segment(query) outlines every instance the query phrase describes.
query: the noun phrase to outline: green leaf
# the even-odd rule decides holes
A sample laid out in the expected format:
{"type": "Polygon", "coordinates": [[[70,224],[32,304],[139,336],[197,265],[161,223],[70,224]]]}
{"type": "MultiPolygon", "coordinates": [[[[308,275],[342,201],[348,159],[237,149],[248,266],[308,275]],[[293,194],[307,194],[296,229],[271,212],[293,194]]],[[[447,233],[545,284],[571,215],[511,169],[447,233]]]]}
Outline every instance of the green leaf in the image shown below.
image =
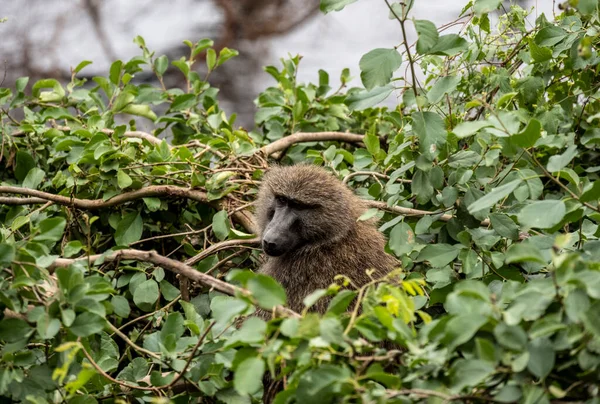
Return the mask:
{"type": "Polygon", "coordinates": [[[265,338],[265,334],[267,329],[267,325],[265,321],[259,318],[255,317],[250,317],[244,321],[242,327],[227,341],[227,346],[231,346],[239,342],[242,342],[247,344],[258,343],[263,342],[265,338]]]}
{"type": "Polygon", "coordinates": [[[154,122],[157,118],[156,114],[152,111],[149,105],[135,104],[129,104],[121,109],[120,112],[134,115],[144,117],[154,122]]]}
{"type": "Polygon", "coordinates": [[[136,305],[141,309],[145,311],[151,311],[154,305],[159,297],[159,290],[157,282],[152,279],[150,279],[143,282],[136,287],[133,294],[133,300],[136,305]]]}
{"type": "Polygon", "coordinates": [[[493,126],[492,123],[485,121],[466,121],[457,125],[452,131],[460,140],[473,135],[483,128],[493,126]]]}
{"type": "Polygon", "coordinates": [[[432,160],[439,154],[439,148],[446,143],[447,132],[446,131],[444,121],[436,112],[415,112],[412,114],[413,126],[413,130],[419,139],[419,148],[422,154],[432,160]]]}
{"type": "Polygon", "coordinates": [[[454,245],[446,244],[438,243],[440,244],[428,245],[421,251],[416,260],[417,262],[428,261],[432,267],[440,268],[448,264],[454,260],[458,255],[461,250],[454,245]]]}
{"type": "Polygon", "coordinates": [[[508,325],[501,322],[494,329],[494,336],[499,344],[511,350],[519,352],[524,350],[526,346],[527,342],[527,335],[523,329],[519,326],[515,325],[508,325]]]}
{"type": "Polygon", "coordinates": [[[427,54],[434,46],[438,42],[439,34],[435,24],[428,20],[414,20],[415,29],[416,29],[418,36],[416,47],[417,52],[422,55],[427,54]]]}
{"type": "Polygon", "coordinates": [[[391,84],[386,86],[373,88],[372,90],[368,91],[367,90],[356,92],[351,93],[346,99],[346,103],[351,110],[361,110],[372,107],[383,101],[393,92],[394,88],[391,84]]]}
{"type": "Polygon", "coordinates": [[[114,295],[111,300],[111,303],[113,307],[114,313],[120,317],[125,318],[129,317],[130,311],[129,301],[125,297],[118,295],[114,295]]]}
{"type": "Polygon", "coordinates": [[[154,62],[154,67],[157,75],[159,76],[163,76],[166,71],[168,67],[169,61],[167,56],[165,55],[161,55],[161,56],[157,58],[154,62]]]}
{"type": "Polygon", "coordinates": [[[210,301],[210,308],[213,313],[213,317],[217,322],[219,324],[226,324],[232,320],[237,315],[247,310],[248,306],[246,302],[236,298],[228,296],[217,296],[210,301]]]}
{"type": "Polygon", "coordinates": [[[330,302],[326,312],[336,314],[334,315],[339,315],[347,311],[348,307],[353,300],[356,296],[357,292],[345,289],[335,295],[330,302]]]}
{"type": "Polygon", "coordinates": [[[576,3],[578,11],[584,15],[588,15],[593,13],[597,10],[598,4],[598,0],[580,0],[576,3]]]}
{"type": "Polygon", "coordinates": [[[235,370],[233,383],[235,390],[240,394],[245,395],[257,393],[262,385],[262,378],[265,371],[265,364],[261,357],[249,357],[242,361],[235,370]]]}
{"type": "Polygon", "coordinates": [[[339,345],[344,341],[344,328],[341,323],[339,319],[335,317],[326,317],[320,321],[319,325],[319,329],[321,338],[330,344],[339,345]]]}
{"type": "Polygon", "coordinates": [[[525,148],[532,147],[541,136],[541,125],[539,121],[535,119],[531,119],[523,131],[510,137],[512,143],[516,145],[525,148]]]}
{"type": "Polygon", "coordinates": [[[584,192],[583,193],[580,198],[580,202],[589,202],[596,201],[600,199],[600,180],[595,180],[597,181],[594,181],[591,187],[584,192]]]}
{"type": "Polygon", "coordinates": [[[110,81],[115,85],[119,84],[120,77],[122,70],[123,64],[121,60],[117,60],[111,64],[109,76],[110,81]]]}
{"type": "Polygon", "coordinates": [[[195,94],[183,94],[175,97],[170,107],[170,111],[179,111],[191,108],[192,107],[197,104],[197,99],[195,94]]]}
{"type": "Polygon", "coordinates": [[[39,223],[38,228],[39,234],[34,237],[34,240],[39,241],[50,241],[55,242],[61,239],[63,235],[65,228],[66,224],[66,220],[62,217],[55,217],[51,218],[45,219],[39,223]]]}
{"type": "Polygon", "coordinates": [[[375,87],[387,85],[391,80],[393,74],[400,66],[402,62],[402,58],[396,49],[377,48],[363,55],[359,63],[361,71],[361,79],[364,86],[368,91],[375,87]]]}
{"type": "Polygon", "coordinates": [[[540,338],[532,341],[528,344],[529,359],[527,367],[530,372],[538,378],[543,379],[552,371],[555,363],[555,352],[553,348],[552,342],[544,338],[540,338]]]}
{"type": "Polygon", "coordinates": [[[225,240],[228,236],[230,231],[230,227],[229,218],[227,211],[223,210],[217,213],[213,216],[212,227],[214,233],[216,237],[220,240],[225,240]]]}
{"type": "Polygon", "coordinates": [[[266,275],[258,274],[248,281],[247,287],[256,299],[260,307],[267,310],[271,310],[276,306],[281,305],[285,305],[286,301],[286,293],[284,288],[272,278],[266,275]]]}
{"type": "Polygon", "coordinates": [[[31,328],[27,322],[21,319],[17,318],[3,318],[0,322],[0,340],[8,342],[16,342],[27,338],[28,335],[31,330],[31,328]]]}
{"type": "Polygon", "coordinates": [[[326,403],[333,402],[332,398],[335,391],[339,391],[339,385],[351,377],[350,371],[345,367],[338,365],[328,364],[324,364],[316,368],[309,369],[301,375],[296,394],[298,403],[326,403]]]}
{"type": "Polygon", "coordinates": [[[467,210],[472,214],[481,210],[489,208],[495,205],[497,202],[511,194],[522,182],[521,178],[510,182],[501,186],[497,187],[493,189],[482,197],[469,205],[467,210]]]}
{"type": "Polygon", "coordinates": [[[228,60],[234,57],[239,55],[239,53],[237,50],[233,50],[226,47],[224,47],[219,51],[219,56],[217,62],[217,66],[220,66],[228,60]]]}
{"type": "Polygon", "coordinates": [[[576,145],[570,145],[567,149],[563,154],[555,155],[551,156],[548,161],[547,168],[548,172],[554,173],[561,170],[565,167],[576,157],[578,153],[578,149],[576,145]]]}
{"type": "Polygon", "coordinates": [[[118,170],[117,175],[117,180],[119,188],[124,189],[130,186],[133,182],[133,181],[129,175],[122,170],[118,170]]]}
{"type": "Polygon", "coordinates": [[[505,259],[507,264],[517,262],[538,262],[544,264],[546,263],[546,261],[541,254],[538,248],[528,244],[519,243],[511,245],[507,250],[505,255],[505,259]]]}
{"type": "Polygon", "coordinates": [[[94,313],[90,312],[84,312],[79,314],[69,328],[72,333],[79,337],[87,337],[91,335],[95,334],[101,331],[104,327],[105,323],[105,319],[98,315],[94,313]]]}
{"type": "Polygon", "coordinates": [[[380,150],[380,141],[377,135],[376,135],[372,133],[369,133],[364,136],[363,141],[364,142],[367,149],[372,156],[376,157],[378,154],[380,150]]]}
{"type": "Polygon", "coordinates": [[[120,246],[126,246],[139,240],[140,240],[143,230],[143,221],[140,212],[130,212],[124,216],[122,220],[118,222],[114,237],[116,244],[120,246]]]}
{"type": "Polygon", "coordinates": [[[428,54],[446,56],[453,56],[467,49],[468,47],[468,42],[463,38],[456,34],[447,34],[449,35],[440,36],[437,41],[435,45],[427,52],[428,54]]]}
{"type": "MultiPolygon", "coordinates": [[[[481,327],[488,322],[487,317],[480,314],[471,313],[467,314],[461,314],[451,318],[446,325],[442,342],[449,347],[448,349],[453,350],[457,347],[471,340],[481,327]]],[[[480,301],[472,300],[473,304],[480,304],[480,301]]]]}
{"type": "Polygon", "coordinates": [[[45,172],[39,168],[35,167],[29,171],[22,184],[23,188],[36,189],[40,185],[43,180],[45,176],[45,172]]]}
{"type": "Polygon", "coordinates": [[[428,101],[432,104],[436,104],[440,102],[445,95],[453,92],[457,87],[461,80],[461,76],[445,76],[436,81],[432,87],[427,94],[428,101]]]}
{"type": "Polygon", "coordinates": [[[15,248],[13,245],[6,243],[0,243],[0,265],[2,265],[6,266],[10,265],[14,258],[15,254],[15,248]]]}
{"type": "Polygon", "coordinates": [[[216,67],[216,59],[217,57],[216,52],[213,48],[209,48],[206,53],[206,62],[208,70],[211,71],[216,67]]]}
{"type": "Polygon", "coordinates": [[[210,39],[205,38],[201,40],[194,46],[192,53],[192,57],[196,56],[201,52],[208,48],[213,46],[214,45],[214,41],[210,39]]]}
{"type": "Polygon", "coordinates": [[[428,174],[420,170],[416,170],[412,180],[411,186],[411,190],[412,194],[417,196],[417,202],[421,204],[427,203],[432,197],[434,192],[434,188],[429,180],[428,174]]]}
{"type": "Polygon", "coordinates": [[[401,222],[392,228],[389,238],[389,246],[392,251],[398,256],[410,253],[413,249],[415,245],[415,235],[413,230],[406,222],[401,222]]]}
{"type": "Polygon", "coordinates": [[[473,7],[474,11],[477,16],[481,16],[482,14],[486,14],[496,10],[501,6],[502,0],[476,0],[473,7]]]}
{"type": "Polygon", "coordinates": [[[37,329],[38,333],[42,339],[50,339],[54,338],[59,331],[61,324],[59,319],[50,317],[46,312],[37,321],[37,329]]]}
{"type": "Polygon", "coordinates": [[[73,71],[74,75],[75,74],[79,73],[82,69],[89,65],[93,63],[93,62],[88,60],[84,60],[77,65],[73,71]]]}
{"type": "Polygon", "coordinates": [[[495,371],[495,366],[490,362],[477,359],[458,359],[453,365],[450,370],[451,390],[458,393],[467,387],[473,387],[484,381],[488,377],[495,371]]]}
{"type": "Polygon", "coordinates": [[[493,228],[500,236],[508,238],[514,240],[518,240],[519,236],[518,226],[516,224],[508,215],[500,213],[494,213],[490,215],[490,220],[493,228]]]}
{"type": "Polygon", "coordinates": [[[24,180],[31,169],[36,168],[36,164],[32,156],[28,153],[24,151],[20,150],[16,154],[16,167],[14,171],[15,176],[18,181],[21,182],[24,180]]]}
{"type": "Polygon", "coordinates": [[[17,79],[15,84],[15,88],[18,93],[23,92],[26,87],[29,80],[29,77],[21,77],[17,79]]]}
{"type": "Polygon", "coordinates": [[[42,101],[47,102],[57,102],[62,100],[65,95],[65,91],[61,84],[57,80],[53,79],[43,79],[38,81],[33,85],[32,90],[32,95],[38,98],[42,101]],[[40,90],[44,88],[52,88],[52,91],[47,91],[41,92],[40,90]]]}
{"type": "Polygon", "coordinates": [[[542,63],[552,59],[552,51],[550,48],[539,46],[533,39],[529,41],[529,48],[531,57],[535,63],[542,63]]]}
{"type": "Polygon", "coordinates": [[[559,43],[568,36],[567,32],[563,29],[557,26],[553,25],[548,25],[540,30],[535,37],[535,41],[538,45],[542,46],[551,47],[559,43]]]}
{"type": "Polygon", "coordinates": [[[320,10],[325,14],[326,14],[332,11],[339,11],[343,9],[344,7],[357,1],[358,0],[321,0],[320,3],[320,10]]]}
{"type": "Polygon", "coordinates": [[[524,207],[519,213],[517,217],[520,224],[525,227],[530,228],[548,229],[553,227],[560,223],[566,214],[566,207],[563,201],[559,200],[545,200],[534,202],[524,207]]]}

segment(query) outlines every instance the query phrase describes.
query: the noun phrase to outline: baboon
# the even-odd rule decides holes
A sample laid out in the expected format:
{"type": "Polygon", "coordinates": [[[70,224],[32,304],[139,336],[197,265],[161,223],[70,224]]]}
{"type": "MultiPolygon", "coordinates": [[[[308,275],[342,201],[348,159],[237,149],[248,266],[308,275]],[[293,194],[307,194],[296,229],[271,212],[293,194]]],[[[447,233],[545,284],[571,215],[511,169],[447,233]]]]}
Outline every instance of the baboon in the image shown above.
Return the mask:
{"type": "MultiPolygon", "coordinates": [[[[336,275],[341,274],[350,278],[355,286],[361,286],[373,279],[382,278],[399,263],[384,251],[385,240],[373,220],[357,221],[366,209],[365,203],[340,181],[324,169],[316,166],[302,164],[294,166],[275,166],[265,174],[257,199],[256,217],[263,249],[267,257],[260,271],[275,278],[286,290],[289,307],[298,312],[304,310],[303,299],[317,288],[326,288],[333,282],[336,275]],[[370,278],[366,272],[370,269],[374,270],[370,278]]],[[[322,313],[326,310],[328,302],[322,298],[312,309],[322,313]]]]}

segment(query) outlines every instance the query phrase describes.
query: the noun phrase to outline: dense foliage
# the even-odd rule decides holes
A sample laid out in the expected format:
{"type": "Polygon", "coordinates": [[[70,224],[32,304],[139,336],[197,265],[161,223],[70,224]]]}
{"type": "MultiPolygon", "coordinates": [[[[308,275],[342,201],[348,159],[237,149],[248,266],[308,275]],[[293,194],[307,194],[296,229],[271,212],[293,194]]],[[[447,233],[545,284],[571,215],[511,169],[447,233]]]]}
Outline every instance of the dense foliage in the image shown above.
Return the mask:
{"type": "MultiPolygon", "coordinates": [[[[276,82],[257,97],[256,130],[241,129],[218,105],[218,90],[210,85],[210,73],[238,53],[230,49],[214,50],[212,41],[187,42],[190,55],[172,61],[149,50],[140,36],[141,57],[113,63],[107,76],[86,83],[77,76],[90,61],[73,68],[71,82],[17,80],[13,88],[0,88],[0,310],[0,397],[34,403],[145,402],[153,397],[158,401],[248,403],[262,400],[263,372],[282,382],[277,403],[472,401],[544,403],[554,400],[598,402],[600,383],[600,172],[599,21],[597,0],[568,1],[554,19],[541,14],[534,22],[520,6],[503,7],[500,0],[471,1],[456,22],[438,29],[429,20],[412,20],[407,3],[387,4],[399,27],[399,46],[369,51],[360,61],[361,88],[348,88],[350,73],[345,70],[334,90],[327,73],[320,70],[318,84],[296,82],[300,56],[282,61],[282,67],[266,67],[276,82]],[[362,220],[378,216],[390,250],[403,264],[389,277],[356,290],[342,277],[327,290],[317,291],[306,300],[307,307],[326,295],[335,295],[325,316],[285,311],[285,291],[271,279],[253,272],[261,263],[253,230],[252,203],[262,174],[275,160],[288,164],[306,161],[327,167],[371,204],[362,220]],[[161,78],[167,69],[179,69],[186,79],[186,88],[166,88],[161,78]],[[255,305],[274,310],[274,319],[268,322],[250,315],[255,305]],[[155,72],[159,86],[136,82],[135,75],[143,70],[155,72]],[[419,39],[413,47],[402,39],[409,24],[415,25],[419,39]],[[392,94],[400,97],[396,109],[375,106],[392,94]],[[196,72],[200,57],[206,59],[205,75],[196,72]],[[488,15],[502,6],[503,14],[488,15]]],[[[353,0],[322,0],[321,9],[326,13],[347,7],[353,0]]]]}

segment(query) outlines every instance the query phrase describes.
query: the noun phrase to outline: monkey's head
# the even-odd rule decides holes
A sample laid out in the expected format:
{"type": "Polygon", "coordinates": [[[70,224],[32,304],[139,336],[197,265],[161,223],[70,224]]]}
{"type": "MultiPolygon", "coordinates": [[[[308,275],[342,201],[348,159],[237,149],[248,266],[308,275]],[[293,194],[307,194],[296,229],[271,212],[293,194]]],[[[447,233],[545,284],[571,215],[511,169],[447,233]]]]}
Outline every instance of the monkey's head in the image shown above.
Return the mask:
{"type": "Polygon", "coordinates": [[[364,204],[350,190],[335,177],[322,168],[310,165],[297,165],[295,166],[279,166],[271,168],[263,178],[256,205],[256,214],[263,250],[267,255],[275,257],[294,252],[309,246],[326,245],[341,240],[356,224],[356,220],[364,210],[364,204]]]}

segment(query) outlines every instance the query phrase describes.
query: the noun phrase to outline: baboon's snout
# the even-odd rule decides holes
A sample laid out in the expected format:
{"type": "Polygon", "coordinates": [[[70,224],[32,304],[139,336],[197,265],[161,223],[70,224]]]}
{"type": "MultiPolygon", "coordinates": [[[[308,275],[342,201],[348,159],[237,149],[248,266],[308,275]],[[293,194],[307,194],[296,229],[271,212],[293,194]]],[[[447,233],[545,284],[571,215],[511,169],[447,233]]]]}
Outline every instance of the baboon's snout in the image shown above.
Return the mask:
{"type": "Polygon", "coordinates": [[[290,233],[288,228],[279,226],[270,226],[265,233],[262,239],[262,243],[263,251],[268,255],[274,257],[281,256],[295,248],[296,243],[295,240],[295,235],[290,233]]]}
{"type": "Polygon", "coordinates": [[[274,241],[272,241],[266,238],[264,238],[262,242],[263,249],[264,251],[267,255],[275,257],[283,255],[285,251],[285,249],[281,247],[281,245],[274,241]]]}

